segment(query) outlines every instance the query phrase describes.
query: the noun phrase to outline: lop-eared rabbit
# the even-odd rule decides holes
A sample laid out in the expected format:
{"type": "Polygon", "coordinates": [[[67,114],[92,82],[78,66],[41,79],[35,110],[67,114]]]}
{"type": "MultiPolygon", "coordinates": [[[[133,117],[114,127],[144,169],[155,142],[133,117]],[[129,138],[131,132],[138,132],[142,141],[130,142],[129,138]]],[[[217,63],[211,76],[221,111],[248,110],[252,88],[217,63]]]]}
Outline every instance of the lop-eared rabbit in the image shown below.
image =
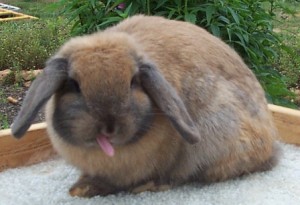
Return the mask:
{"type": "Polygon", "coordinates": [[[256,78],[236,52],[223,42],[203,29],[189,23],[165,19],[161,17],[149,17],[138,15],[127,19],[117,25],[97,33],[73,38],[64,44],[47,63],[42,74],[34,81],[28,92],[21,109],[12,126],[12,133],[17,138],[22,137],[30,126],[37,113],[46,102],[46,118],[48,134],[54,147],[61,156],[82,171],[82,175],[69,191],[72,196],[91,197],[97,195],[106,195],[124,191],[136,193],[144,191],[160,191],[189,182],[198,181],[202,183],[221,181],[257,171],[269,170],[276,162],[276,150],[275,141],[277,136],[262,88],[256,78]]]}

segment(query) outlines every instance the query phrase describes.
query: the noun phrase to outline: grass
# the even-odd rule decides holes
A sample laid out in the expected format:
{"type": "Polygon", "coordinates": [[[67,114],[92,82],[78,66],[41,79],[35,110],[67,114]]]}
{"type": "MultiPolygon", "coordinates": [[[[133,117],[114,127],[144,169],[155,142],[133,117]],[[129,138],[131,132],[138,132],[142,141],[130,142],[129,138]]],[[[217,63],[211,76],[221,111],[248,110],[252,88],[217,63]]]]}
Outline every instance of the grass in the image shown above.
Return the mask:
{"type": "Polygon", "coordinates": [[[50,18],[55,16],[57,14],[50,9],[48,8],[53,4],[54,0],[2,0],[1,2],[22,8],[20,12],[40,18],[50,18]]]}
{"type": "Polygon", "coordinates": [[[0,90],[0,103],[2,103],[6,102],[6,100],[4,94],[2,90],[0,90]]]}
{"type": "Polygon", "coordinates": [[[70,26],[66,24],[69,22],[64,18],[57,15],[50,6],[54,6],[52,2],[40,1],[30,1],[26,0],[20,1],[13,0],[8,3],[20,7],[22,12],[28,14],[39,17],[39,20],[32,20],[12,21],[0,23],[0,46],[0,70],[9,69],[13,71],[22,70],[40,69],[43,68],[45,60],[55,53],[58,47],[63,44],[64,41],[70,37],[70,26]]]}
{"type": "Polygon", "coordinates": [[[274,62],[277,68],[285,77],[286,82],[289,88],[293,89],[292,90],[300,88],[300,2],[296,1],[285,1],[284,3],[286,7],[290,8],[294,14],[287,14],[283,12],[278,13],[276,22],[274,20],[275,27],[274,31],[276,31],[281,39],[282,39],[284,44],[290,48],[285,49],[287,50],[282,50],[278,60],[274,62]]]}
{"type": "Polygon", "coordinates": [[[0,113],[0,129],[8,129],[10,127],[8,121],[7,116],[3,115],[0,113]]]}
{"type": "Polygon", "coordinates": [[[1,38],[0,39],[0,70],[9,69],[15,70],[15,69],[19,68],[28,70],[33,69],[42,68],[46,59],[52,55],[56,50],[69,36],[69,31],[67,26],[65,26],[67,20],[57,17],[59,18],[48,18],[37,20],[30,20],[14,22],[6,22],[1,24],[0,26],[4,28],[4,29],[0,31],[1,38]]]}
{"type": "Polygon", "coordinates": [[[55,13],[48,7],[51,7],[51,3],[43,2],[19,2],[21,1],[14,3],[14,6],[21,8],[21,11],[28,15],[34,16],[40,18],[50,18],[55,17],[56,13],[55,13]]]}
{"type": "MultiPolygon", "coordinates": [[[[4,115],[0,113],[0,131],[1,129],[5,129],[9,128],[9,125],[7,116],[4,115]]],[[[2,103],[6,103],[6,101],[3,91],[0,90],[0,104],[2,103]]]]}

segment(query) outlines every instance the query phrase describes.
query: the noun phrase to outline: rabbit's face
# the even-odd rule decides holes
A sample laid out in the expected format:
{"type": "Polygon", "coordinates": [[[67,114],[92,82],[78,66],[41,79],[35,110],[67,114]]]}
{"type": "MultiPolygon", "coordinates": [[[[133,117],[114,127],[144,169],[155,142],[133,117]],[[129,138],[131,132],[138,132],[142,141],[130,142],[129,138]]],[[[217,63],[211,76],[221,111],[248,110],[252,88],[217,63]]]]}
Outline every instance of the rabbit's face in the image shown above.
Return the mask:
{"type": "Polygon", "coordinates": [[[137,74],[138,67],[133,57],[125,49],[119,48],[118,51],[113,47],[101,52],[95,47],[92,49],[86,49],[73,52],[69,59],[71,59],[69,66],[69,76],[55,95],[55,103],[52,121],[54,128],[59,135],[61,137],[69,143],[81,146],[92,146],[97,145],[97,138],[104,137],[113,145],[121,145],[126,143],[133,142],[142,136],[147,130],[151,123],[153,111],[150,99],[141,86],[139,78],[137,74]],[[118,54],[115,58],[116,51],[118,54]],[[85,55],[82,55],[83,51],[85,55]]]}
{"type": "Polygon", "coordinates": [[[199,141],[200,135],[176,90],[164,77],[158,68],[136,44],[133,39],[122,33],[114,35],[109,33],[75,38],[63,46],[55,57],[49,60],[43,72],[33,83],[26,96],[21,109],[13,124],[12,131],[14,136],[18,138],[22,137],[30,126],[34,118],[45,102],[53,95],[51,110],[47,111],[48,120],[57,134],[68,143],[79,146],[92,147],[98,144],[105,153],[112,156],[114,152],[114,145],[118,146],[137,141],[141,137],[150,129],[155,115],[158,114],[166,116],[180,135],[190,143],[195,143],[199,141]]]}

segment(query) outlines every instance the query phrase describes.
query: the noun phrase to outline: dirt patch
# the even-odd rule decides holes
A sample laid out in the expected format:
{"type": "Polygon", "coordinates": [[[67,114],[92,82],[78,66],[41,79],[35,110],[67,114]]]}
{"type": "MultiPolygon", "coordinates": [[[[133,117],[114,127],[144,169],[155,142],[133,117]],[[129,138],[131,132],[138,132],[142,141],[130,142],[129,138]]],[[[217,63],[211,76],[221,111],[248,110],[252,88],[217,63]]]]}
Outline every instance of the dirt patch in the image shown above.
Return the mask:
{"type": "MultiPolygon", "coordinates": [[[[12,123],[14,118],[16,117],[19,110],[22,104],[22,102],[28,89],[29,88],[12,85],[7,85],[5,86],[1,86],[0,95],[0,129],[5,129],[9,127],[12,123]],[[18,101],[16,103],[10,102],[9,97],[14,99],[18,101]]],[[[39,113],[34,121],[34,123],[41,122],[45,120],[44,111],[40,112],[39,113]]]]}

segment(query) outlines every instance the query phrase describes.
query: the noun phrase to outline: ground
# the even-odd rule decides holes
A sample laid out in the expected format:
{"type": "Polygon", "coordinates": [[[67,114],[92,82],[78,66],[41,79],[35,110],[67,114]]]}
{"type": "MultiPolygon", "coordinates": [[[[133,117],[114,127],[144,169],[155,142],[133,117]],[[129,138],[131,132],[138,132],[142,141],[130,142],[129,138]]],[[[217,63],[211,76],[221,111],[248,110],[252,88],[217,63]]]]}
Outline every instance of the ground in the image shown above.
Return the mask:
{"type": "MultiPolygon", "coordinates": [[[[9,128],[9,127],[13,121],[13,120],[16,116],[21,106],[22,100],[24,99],[26,92],[28,88],[27,88],[23,86],[10,85],[8,86],[1,86],[0,95],[0,130],[2,129],[9,128]],[[12,98],[17,100],[18,102],[14,104],[15,103],[12,103],[7,100],[9,97],[13,97],[12,98]]],[[[44,116],[43,112],[40,112],[34,122],[41,122],[44,120],[44,116]]]]}

